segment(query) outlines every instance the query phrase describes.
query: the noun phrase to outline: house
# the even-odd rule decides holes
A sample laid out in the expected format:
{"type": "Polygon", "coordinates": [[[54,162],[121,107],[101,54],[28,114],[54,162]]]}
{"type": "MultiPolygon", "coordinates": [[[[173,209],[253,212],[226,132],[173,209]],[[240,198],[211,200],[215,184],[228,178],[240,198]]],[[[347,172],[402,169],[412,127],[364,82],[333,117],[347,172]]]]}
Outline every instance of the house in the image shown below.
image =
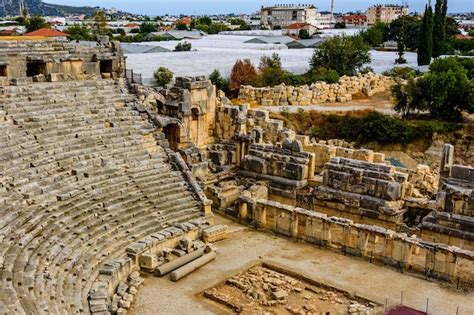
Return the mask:
{"type": "Polygon", "coordinates": [[[342,22],[348,27],[354,27],[367,26],[367,17],[366,15],[358,14],[352,14],[350,15],[342,16],[341,21],[342,22]]]}
{"type": "Polygon", "coordinates": [[[457,35],[453,35],[452,38],[460,40],[469,40],[473,39],[473,37],[468,35],[460,34],[455,34],[457,35]]]}
{"type": "Polygon", "coordinates": [[[309,35],[311,36],[316,33],[317,29],[316,27],[308,23],[294,23],[284,28],[282,34],[288,36],[299,36],[299,31],[304,30],[308,31],[309,35]]]}
{"type": "Polygon", "coordinates": [[[69,35],[69,34],[58,31],[54,29],[46,28],[42,28],[37,30],[24,34],[24,36],[28,36],[47,37],[51,37],[59,39],[64,39],[65,41],[69,35]]]}

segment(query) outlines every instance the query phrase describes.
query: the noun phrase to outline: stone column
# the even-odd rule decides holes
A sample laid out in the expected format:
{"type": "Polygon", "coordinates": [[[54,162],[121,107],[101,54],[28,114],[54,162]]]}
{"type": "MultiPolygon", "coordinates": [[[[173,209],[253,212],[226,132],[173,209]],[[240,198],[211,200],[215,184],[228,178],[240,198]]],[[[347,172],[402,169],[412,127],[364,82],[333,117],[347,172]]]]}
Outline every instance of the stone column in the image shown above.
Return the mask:
{"type": "Polygon", "coordinates": [[[438,187],[441,188],[443,183],[445,179],[449,177],[451,173],[451,167],[453,166],[454,162],[454,146],[450,144],[444,144],[442,153],[441,158],[440,166],[439,185],[438,187]]]}
{"type": "Polygon", "coordinates": [[[298,218],[296,214],[294,213],[292,213],[290,217],[290,224],[291,236],[295,238],[299,237],[298,236],[298,218]]]}

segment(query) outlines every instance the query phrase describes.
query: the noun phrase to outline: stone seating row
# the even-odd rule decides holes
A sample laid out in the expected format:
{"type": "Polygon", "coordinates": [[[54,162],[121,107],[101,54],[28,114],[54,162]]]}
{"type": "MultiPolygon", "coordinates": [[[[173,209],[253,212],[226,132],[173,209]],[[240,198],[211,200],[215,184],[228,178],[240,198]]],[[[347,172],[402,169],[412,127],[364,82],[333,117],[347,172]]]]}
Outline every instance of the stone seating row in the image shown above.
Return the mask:
{"type": "Polygon", "coordinates": [[[88,294],[104,263],[124,257],[127,246],[180,222],[187,222],[202,216],[200,201],[196,199],[182,171],[174,169],[164,148],[156,144],[153,136],[147,136],[154,128],[125,104],[130,98],[121,87],[109,79],[91,82],[35,83],[18,87],[7,87],[0,92],[0,128],[2,140],[0,154],[0,297],[0,314],[87,314],[91,312],[88,302],[88,294]],[[55,96],[72,88],[77,97],[73,100],[55,96]],[[98,103],[95,99],[96,94],[105,96],[98,103]],[[17,96],[22,98],[20,103],[16,102],[17,96]],[[34,100],[26,101],[33,96],[34,100]]]}

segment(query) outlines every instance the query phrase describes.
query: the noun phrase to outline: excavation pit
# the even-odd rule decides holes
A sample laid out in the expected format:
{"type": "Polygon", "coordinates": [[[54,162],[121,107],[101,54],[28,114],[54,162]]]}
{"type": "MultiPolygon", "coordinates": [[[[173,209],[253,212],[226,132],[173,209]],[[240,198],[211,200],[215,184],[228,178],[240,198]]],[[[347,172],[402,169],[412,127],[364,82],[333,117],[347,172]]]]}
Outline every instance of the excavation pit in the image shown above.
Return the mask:
{"type": "Polygon", "coordinates": [[[204,298],[215,306],[221,308],[223,312],[229,313],[252,314],[378,314],[381,310],[380,305],[362,297],[352,295],[348,292],[323,284],[272,264],[262,263],[245,270],[228,279],[216,286],[206,290],[201,294],[204,298]]]}

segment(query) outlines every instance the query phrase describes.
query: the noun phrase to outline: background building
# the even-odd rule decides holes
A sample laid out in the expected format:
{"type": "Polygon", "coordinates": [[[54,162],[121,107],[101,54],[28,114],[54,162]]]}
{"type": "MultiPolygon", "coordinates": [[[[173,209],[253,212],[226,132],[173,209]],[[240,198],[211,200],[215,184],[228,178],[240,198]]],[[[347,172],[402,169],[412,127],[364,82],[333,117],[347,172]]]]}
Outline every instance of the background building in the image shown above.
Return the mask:
{"type": "Polygon", "coordinates": [[[368,8],[367,15],[367,19],[368,25],[372,25],[378,22],[382,22],[389,23],[397,18],[402,15],[408,15],[409,11],[408,6],[390,5],[383,5],[379,4],[368,8]]]}
{"type": "Polygon", "coordinates": [[[316,24],[316,20],[318,13],[317,8],[313,5],[303,5],[284,4],[280,5],[276,5],[271,7],[261,7],[261,22],[262,26],[267,27],[278,27],[283,28],[295,23],[308,23],[314,25],[316,24]]]}

